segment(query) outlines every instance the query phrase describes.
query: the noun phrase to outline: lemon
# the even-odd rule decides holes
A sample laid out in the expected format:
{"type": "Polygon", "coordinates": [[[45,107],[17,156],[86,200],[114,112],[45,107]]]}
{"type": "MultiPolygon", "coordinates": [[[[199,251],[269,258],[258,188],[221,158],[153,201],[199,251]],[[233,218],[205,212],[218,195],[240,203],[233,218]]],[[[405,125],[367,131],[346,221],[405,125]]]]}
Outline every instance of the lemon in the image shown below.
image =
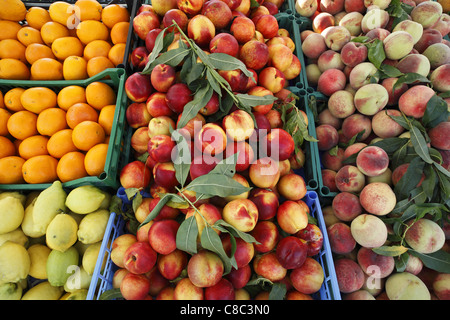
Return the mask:
{"type": "Polygon", "coordinates": [[[25,247],[21,245],[11,241],[7,241],[0,246],[0,283],[11,282],[17,282],[27,277],[29,273],[30,267],[30,258],[28,252],[25,247]]]}
{"type": "Polygon", "coordinates": [[[108,222],[110,215],[109,211],[105,209],[101,209],[96,211],[92,213],[87,214],[81,221],[79,227],[77,235],[78,235],[78,240],[86,244],[90,244],[98,242],[102,240],[105,233],[108,222]]]}
{"type": "Polygon", "coordinates": [[[68,292],[61,297],[60,300],[86,300],[88,292],[88,290],[86,289],[80,289],[73,292],[68,292]]]}
{"type": "MultiPolygon", "coordinates": [[[[98,243],[91,244],[86,250],[82,258],[82,265],[85,270],[89,275],[93,275],[99,255],[101,247],[102,242],[96,242],[98,243]]],[[[106,252],[105,251],[103,262],[101,267],[101,271],[104,270],[105,265],[108,257],[106,252]]]]}
{"type": "Polygon", "coordinates": [[[28,252],[30,257],[31,264],[30,267],[29,275],[37,279],[47,279],[46,265],[48,257],[51,251],[51,249],[46,246],[42,244],[34,244],[28,248],[28,252]]]}
{"type": "Polygon", "coordinates": [[[81,265],[75,272],[75,273],[68,278],[64,286],[64,290],[67,292],[76,292],[77,290],[84,289],[89,289],[90,284],[92,279],[92,275],[89,275],[83,267],[81,265]]]}
{"type": "Polygon", "coordinates": [[[0,300],[21,300],[23,290],[21,286],[17,283],[3,283],[5,284],[0,284],[0,300]]]}
{"type": "Polygon", "coordinates": [[[0,246],[5,242],[9,240],[10,241],[26,246],[28,243],[28,238],[24,233],[20,227],[13,231],[3,234],[0,235],[0,246]]]}
{"type": "Polygon", "coordinates": [[[36,197],[25,209],[24,216],[21,226],[22,230],[26,236],[30,237],[31,238],[37,238],[41,237],[45,235],[45,231],[43,232],[38,230],[34,225],[33,215],[34,205],[36,201],[36,197]]]}
{"type": "Polygon", "coordinates": [[[62,187],[62,183],[59,181],[54,181],[51,186],[45,189],[38,195],[34,204],[33,213],[33,219],[34,227],[37,232],[45,233],[48,226],[55,216],[65,210],[65,202],[67,195],[62,187]]]}
{"type": "Polygon", "coordinates": [[[6,196],[0,200],[0,234],[7,233],[16,229],[20,226],[23,220],[24,216],[24,208],[21,200],[16,197],[12,196],[6,196]]]}
{"type": "Polygon", "coordinates": [[[56,250],[52,250],[49,255],[46,264],[47,278],[51,285],[56,286],[64,286],[68,278],[75,272],[79,269],[79,256],[78,252],[74,246],[63,252],[56,250]]]}
{"type": "Polygon", "coordinates": [[[65,204],[72,212],[80,214],[87,214],[99,210],[100,206],[104,205],[104,201],[106,197],[106,193],[94,186],[90,185],[84,185],[71,190],[67,196],[65,204]]]}
{"type": "Polygon", "coordinates": [[[20,200],[23,206],[25,206],[25,204],[27,196],[17,191],[12,191],[8,192],[4,192],[0,193],[0,199],[1,199],[5,198],[9,196],[14,197],[20,200]]]}
{"type": "Polygon", "coordinates": [[[63,252],[73,246],[77,240],[78,225],[74,218],[69,215],[64,213],[60,213],[55,216],[48,226],[46,232],[46,240],[47,246],[51,249],[58,250],[63,252]]]}
{"type": "Polygon", "coordinates": [[[48,281],[44,281],[31,288],[23,295],[22,300],[59,300],[64,291],[62,286],[52,286],[48,281]]]}

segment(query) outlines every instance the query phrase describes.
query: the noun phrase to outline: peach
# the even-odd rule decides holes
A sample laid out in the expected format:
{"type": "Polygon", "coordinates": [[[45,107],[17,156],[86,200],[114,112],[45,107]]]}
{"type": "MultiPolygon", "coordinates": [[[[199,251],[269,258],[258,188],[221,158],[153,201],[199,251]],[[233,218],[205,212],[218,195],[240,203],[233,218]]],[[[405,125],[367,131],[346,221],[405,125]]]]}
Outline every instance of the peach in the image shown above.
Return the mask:
{"type": "Polygon", "coordinates": [[[417,275],[421,272],[423,268],[423,263],[421,259],[408,253],[408,258],[405,269],[404,271],[417,275]]]}
{"type": "Polygon", "coordinates": [[[250,200],[257,206],[258,210],[258,220],[268,220],[273,218],[276,214],[279,204],[278,197],[276,193],[270,190],[259,188],[255,188],[250,191],[249,201],[250,200]]]}
{"type": "MultiPolygon", "coordinates": [[[[248,264],[254,258],[255,248],[254,243],[250,242],[247,242],[240,238],[234,238],[236,246],[235,245],[234,257],[236,260],[236,264],[238,268],[241,268],[248,264]]],[[[231,256],[232,248],[232,243],[231,238],[229,234],[223,233],[221,237],[223,247],[228,256],[231,256]]]]}
{"type": "Polygon", "coordinates": [[[435,93],[435,91],[429,87],[424,85],[419,84],[411,87],[404,93],[400,97],[398,103],[399,110],[406,114],[405,115],[413,117],[417,119],[422,118],[425,112],[426,106],[428,102],[435,93]]]}
{"type": "Polygon", "coordinates": [[[232,34],[222,32],[215,35],[213,39],[212,38],[209,45],[209,49],[211,53],[225,53],[235,57],[237,57],[239,52],[239,44],[234,36],[230,35],[232,34]]]}
{"type": "Polygon", "coordinates": [[[433,291],[436,296],[437,296],[439,300],[450,300],[450,293],[449,286],[450,278],[450,274],[446,273],[439,273],[434,280],[432,284],[433,291]]]}
{"type": "MultiPolygon", "coordinates": [[[[224,117],[222,122],[222,126],[226,132],[226,136],[227,136],[233,141],[242,141],[246,140],[253,134],[255,125],[253,120],[251,116],[246,111],[238,109],[229,114],[224,117]]],[[[214,126],[206,124],[202,129],[206,126],[213,128],[213,127],[219,131],[219,128],[215,128],[218,126],[214,126]]],[[[221,151],[217,150],[218,155],[221,151]]],[[[214,139],[220,139],[219,137],[214,139]]]]}
{"type": "Polygon", "coordinates": [[[303,207],[296,202],[291,200],[287,200],[280,205],[277,211],[276,217],[278,224],[282,230],[289,234],[294,234],[303,229],[307,226],[308,222],[308,218],[307,213],[303,207]]]}
{"type": "Polygon", "coordinates": [[[383,41],[385,52],[387,58],[392,60],[396,60],[400,59],[404,57],[409,53],[410,53],[413,48],[414,44],[414,39],[409,33],[405,31],[399,30],[392,33],[386,37],[383,41]]]}
{"type": "Polygon", "coordinates": [[[369,248],[365,247],[361,247],[358,251],[357,256],[357,261],[360,266],[365,274],[371,277],[376,278],[386,278],[394,271],[395,265],[394,257],[379,255],[369,248]]]}
{"type": "Polygon", "coordinates": [[[360,194],[360,201],[362,206],[367,212],[378,216],[382,216],[387,214],[391,212],[394,208],[396,204],[396,196],[392,189],[388,184],[379,182],[374,182],[366,185],[363,189],[360,194]]]}
{"type": "Polygon", "coordinates": [[[335,155],[332,154],[331,150],[328,150],[323,153],[322,152],[321,161],[324,168],[332,170],[337,172],[343,165],[342,162],[344,159],[344,149],[342,148],[338,148],[335,155]]]}
{"type": "Polygon", "coordinates": [[[166,94],[166,102],[168,106],[171,110],[177,114],[182,113],[184,106],[193,99],[191,91],[186,84],[182,83],[176,83],[171,86],[168,90],[166,94]]]}
{"type": "Polygon", "coordinates": [[[290,48],[286,45],[281,43],[276,43],[268,45],[268,58],[267,65],[273,67],[274,67],[283,72],[287,70],[287,69],[291,64],[294,55],[290,48]]]}
{"type": "Polygon", "coordinates": [[[388,78],[386,78],[382,80],[381,85],[385,87],[388,92],[389,97],[388,101],[387,106],[391,107],[397,105],[399,97],[408,89],[408,85],[404,83],[402,84],[394,90],[394,86],[398,80],[398,78],[392,77],[388,78]]]}
{"type": "Polygon", "coordinates": [[[285,77],[286,80],[292,80],[299,76],[302,68],[301,63],[298,57],[294,54],[293,56],[292,54],[292,59],[291,63],[287,69],[283,71],[283,73],[285,77]]]}
{"type": "Polygon", "coordinates": [[[336,184],[336,178],[337,172],[333,170],[329,169],[322,169],[321,172],[321,176],[324,187],[328,188],[329,190],[327,191],[332,192],[337,192],[338,190],[336,184]]]}
{"type": "Polygon", "coordinates": [[[309,35],[308,35],[304,41],[302,43],[302,50],[304,55],[308,58],[313,59],[317,59],[321,54],[327,50],[327,46],[326,45],[324,36],[319,33],[313,33],[309,35]]]}
{"type": "Polygon", "coordinates": [[[274,94],[275,94],[282,90],[285,86],[287,81],[282,71],[276,68],[271,66],[267,66],[260,71],[258,78],[258,84],[264,87],[269,90],[274,94]]]}
{"type": "Polygon", "coordinates": [[[146,188],[151,180],[151,172],[144,163],[138,160],[135,160],[125,165],[121,170],[119,175],[119,179],[121,184],[124,188],[146,188]]]}
{"type": "Polygon", "coordinates": [[[426,1],[419,4],[413,8],[410,15],[412,20],[421,24],[424,29],[431,27],[438,21],[443,12],[442,6],[437,2],[430,1],[426,1]]]}
{"type": "Polygon", "coordinates": [[[372,117],[372,127],[373,131],[378,137],[383,138],[390,138],[399,136],[405,129],[389,116],[401,116],[400,110],[392,109],[387,109],[380,111],[372,117]]]}
{"type": "Polygon", "coordinates": [[[346,294],[343,296],[343,300],[356,300],[360,301],[367,300],[376,300],[374,296],[369,292],[367,290],[361,289],[348,294],[346,294]]]}
{"type": "Polygon", "coordinates": [[[344,119],[342,123],[342,127],[341,127],[343,135],[348,139],[350,139],[354,136],[360,133],[362,135],[356,141],[363,141],[368,138],[372,131],[371,117],[359,113],[355,113],[344,119]],[[364,130],[363,134],[360,132],[364,130]]]}
{"type": "Polygon", "coordinates": [[[316,135],[318,140],[318,149],[324,151],[329,150],[337,145],[339,137],[338,136],[338,132],[335,128],[330,125],[324,124],[320,125],[316,128],[316,135]]]}
{"type": "Polygon", "coordinates": [[[342,122],[342,120],[334,116],[329,109],[330,108],[325,108],[319,113],[318,118],[318,125],[325,124],[327,124],[333,126],[336,130],[340,130],[342,122]]]}
{"type": "Polygon", "coordinates": [[[210,41],[214,38],[215,34],[215,27],[212,21],[207,17],[201,14],[197,14],[189,20],[187,27],[187,31],[188,35],[198,46],[203,47],[209,47],[210,41]]]}
{"type": "Polygon", "coordinates": [[[148,293],[150,289],[150,281],[145,275],[139,274],[134,274],[130,272],[123,277],[120,287],[120,291],[122,295],[125,300],[142,300],[148,298],[148,293]]]}
{"type": "Polygon", "coordinates": [[[380,84],[376,83],[370,83],[364,85],[357,90],[354,96],[354,101],[355,107],[360,113],[364,115],[371,116],[375,114],[386,106],[389,98],[388,93],[384,86],[380,84]]]}
{"type": "Polygon", "coordinates": [[[202,249],[197,253],[192,256],[189,260],[187,267],[187,272],[189,278],[195,286],[202,288],[213,286],[219,282],[223,275],[224,269],[223,263],[219,256],[211,251],[206,250],[202,249]]]}
{"type": "Polygon", "coordinates": [[[321,32],[325,39],[325,42],[328,48],[335,51],[340,51],[345,44],[347,43],[351,40],[351,36],[350,31],[346,28],[342,26],[330,26],[321,32]]]}
{"type": "Polygon", "coordinates": [[[197,14],[201,12],[204,1],[202,0],[177,0],[177,7],[188,15],[192,16],[197,14]]]}
{"type": "MultiPolygon", "coordinates": [[[[185,216],[186,219],[194,215],[197,223],[198,231],[198,240],[200,240],[201,236],[206,225],[207,224],[211,226],[218,220],[222,219],[222,216],[219,210],[215,205],[209,203],[205,203],[198,206],[199,215],[193,208],[189,208],[186,213],[185,216]]],[[[212,229],[219,233],[221,233],[218,230],[212,229]]]]}
{"type": "Polygon", "coordinates": [[[383,221],[375,215],[367,214],[359,214],[356,218],[352,220],[350,228],[351,228],[351,233],[356,242],[363,247],[370,248],[376,248],[382,246],[386,242],[387,238],[387,228],[383,221]]]}
{"type": "Polygon", "coordinates": [[[446,121],[442,122],[441,122],[437,125],[429,130],[428,133],[430,140],[431,145],[436,148],[442,150],[450,150],[450,143],[448,138],[450,133],[450,122],[446,121]]]}
{"type": "Polygon", "coordinates": [[[356,110],[354,101],[354,97],[352,93],[346,90],[340,90],[335,92],[329,97],[328,102],[328,108],[331,114],[337,118],[342,119],[346,118],[353,114],[356,110]]]}
{"type": "Polygon", "coordinates": [[[155,12],[149,11],[143,11],[134,17],[132,21],[131,21],[133,29],[136,34],[140,39],[145,40],[147,34],[152,30],[160,27],[160,18],[155,12]]]}
{"type": "Polygon", "coordinates": [[[345,65],[343,64],[340,53],[332,50],[327,50],[321,54],[317,60],[317,64],[319,68],[320,71],[322,72],[328,69],[335,69],[344,70],[345,65]]]}
{"type": "MultiPolygon", "coordinates": [[[[257,85],[255,85],[247,91],[247,94],[254,96],[263,97],[267,96],[270,97],[275,95],[271,91],[264,87],[257,85]]],[[[260,113],[264,115],[268,113],[272,108],[274,104],[275,103],[271,102],[270,103],[262,105],[257,105],[252,107],[252,111],[260,113]]],[[[252,122],[254,128],[254,123],[252,120],[252,122]]],[[[250,132],[250,136],[252,133],[254,132],[250,132]]],[[[250,116],[248,113],[246,114],[250,116]]]]}
{"type": "Polygon", "coordinates": [[[125,82],[125,92],[127,96],[131,101],[136,102],[145,102],[150,95],[154,90],[151,84],[150,75],[144,75],[138,72],[135,72],[129,76],[125,82]]]}
{"type": "Polygon", "coordinates": [[[364,4],[364,0],[345,0],[344,3],[344,11],[349,13],[350,12],[354,12],[354,11],[362,13],[364,13],[366,12],[366,8],[364,4]]]}
{"type": "Polygon", "coordinates": [[[153,117],[166,116],[171,117],[175,114],[169,107],[166,101],[166,93],[160,92],[153,92],[148,98],[146,102],[146,107],[149,114],[153,117]]]}
{"type": "Polygon", "coordinates": [[[163,220],[155,221],[152,225],[149,230],[148,238],[149,242],[152,247],[157,253],[164,254],[168,254],[176,249],[176,234],[180,225],[177,221],[170,219],[167,220],[163,220]]]}
{"type": "Polygon", "coordinates": [[[189,277],[185,277],[187,278],[183,278],[178,282],[176,283],[173,294],[173,299],[176,300],[204,300],[204,289],[193,284],[189,277]]]}
{"type": "Polygon", "coordinates": [[[440,226],[435,222],[426,218],[422,218],[416,221],[411,221],[408,223],[409,227],[405,235],[405,240],[412,248],[418,252],[422,253],[427,254],[435,252],[439,250],[444,246],[445,240],[445,236],[444,232],[440,226]]]}
{"type": "Polygon", "coordinates": [[[328,69],[321,74],[318,80],[317,91],[321,92],[327,96],[331,96],[335,92],[339,90],[343,90],[345,88],[347,80],[344,72],[338,69],[328,69]]]}
{"type": "Polygon", "coordinates": [[[318,7],[318,3],[317,0],[299,0],[295,2],[295,8],[296,12],[305,17],[310,17],[316,12],[318,7]]]}
{"type": "Polygon", "coordinates": [[[276,256],[275,252],[271,252],[260,255],[257,255],[253,260],[253,266],[254,272],[258,275],[263,277],[273,282],[282,280],[287,274],[287,270],[281,265],[276,256]]]}
{"type": "Polygon", "coordinates": [[[301,200],[306,194],[307,190],[305,181],[303,177],[297,174],[293,173],[289,173],[281,177],[277,185],[277,190],[281,196],[288,200],[301,200]]]}
{"type": "Polygon", "coordinates": [[[194,135],[194,144],[195,148],[201,151],[205,154],[213,156],[221,153],[225,150],[227,143],[227,135],[223,129],[219,125],[212,123],[207,123],[194,135]]]}
{"type": "Polygon", "coordinates": [[[135,235],[131,234],[124,234],[119,236],[113,241],[111,249],[111,259],[114,264],[120,268],[124,268],[124,264],[123,262],[125,253],[128,248],[133,244],[137,242],[137,239],[135,235]]]}
{"type": "Polygon", "coordinates": [[[417,53],[422,53],[432,44],[437,43],[441,43],[443,39],[442,35],[438,30],[431,28],[424,30],[422,36],[414,46],[414,48],[419,52],[417,53]]]}
{"type": "Polygon", "coordinates": [[[256,70],[262,69],[266,65],[269,60],[269,50],[268,45],[257,40],[251,40],[243,44],[239,52],[239,58],[243,61],[247,68],[250,68],[256,70]]]}
{"type": "MultiPolygon", "coordinates": [[[[327,227],[327,231],[330,243],[331,251],[336,254],[346,254],[351,252],[356,246],[356,242],[351,233],[350,227],[345,223],[338,220],[339,222],[332,223],[331,225],[327,227]]],[[[335,215],[334,218],[338,219],[335,215]]]]}
{"type": "Polygon", "coordinates": [[[415,53],[413,54],[408,54],[403,58],[396,64],[396,68],[400,70],[403,73],[417,73],[425,77],[427,77],[431,69],[430,60],[426,56],[422,54],[415,53]]]}
{"type": "Polygon", "coordinates": [[[410,273],[406,272],[398,272],[390,275],[387,279],[385,283],[385,289],[387,296],[389,300],[430,300],[431,298],[430,293],[427,287],[423,281],[418,277],[410,273]]]}
{"type": "Polygon", "coordinates": [[[169,65],[165,64],[157,64],[153,69],[150,76],[151,82],[154,89],[160,92],[167,92],[170,87],[175,83],[175,68],[169,65]]]}
{"type": "Polygon", "coordinates": [[[351,293],[357,291],[361,289],[364,283],[365,278],[364,273],[358,263],[348,258],[342,258],[335,260],[335,267],[337,280],[339,288],[342,293],[351,293]]]}
{"type": "Polygon", "coordinates": [[[450,34],[450,15],[447,13],[443,13],[439,19],[431,28],[438,30],[442,35],[444,38],[449,32],[450,34]]]}
{"type": "Polygon", "coordinates": [[[244,171],[249,168],[250,164],[255,160],[255,154],[253,148],[250,144],[245,141],[240,141],[238,142],[228,142],[227,146],[223,154],[225,159],[237,153],[239,153],[237,157],[236,164],[236,172],[240,172],[244,171]]]}
{"type": "MultiPolygon", "coordinates": [[[[358,142],[348,146],[344,151],[344,159],[346,159],[353,154],[354,154],[358,153],[361,149],[367,146],[367,144],[362,142],[358,142]]],[[[356,164],[356,163],[357,162],[353,163],[356,164]]]]}
{"type": "Polygon", "coordinates": [[[283,161],[288,159],[294,154],[295,148],[295,144],[294,140],[290,134],[285,130],[281,128],[274,128],[268,133],[261,144],[264,149],[263,152],[266,151],[267,155],[276,161],[283,161]]]}
{"type": "Polygon", "coordinates": [[[237,269],[232,268],[230,272],[225,276],[226,279],[232,283],[233,287],[237,290],[244,288],[247,284],[250,279],[252,272],[251,268],[249,264],[247,264],[237,269]]]}
{"type": "Polygon", "coordinates": [[[436,44],[432,44],[425,49],[422,54],[429,60],[431,68],[432,69],[438,68],[438,67],[449,63],[450,61],[450,47],[443,43],[434,43],[436,44]]]}
{"type": "Polygon", "coordinates": [[[365,177],[363,173],[355,166],[351,165],[345,165],[337,172],[335,180],[336,182],[336,186],[340,192],[344,192],[345,191],[357,193],[364,189],[365,183],[365,177]]]}
{"type": "Polygon", "coordinates": [[[314,32],[318,33],[322,33],[322,31],[329,27],[334,26],[335,26],[335,20],[332,14],[325,12],[321,12],[314,17],[313,16],[312,24],[312,28],[314,32]]]}
{"type": "Polygon", "coordinates": [[[273,250],[277,245],[280,239],[280,235],[277,226],[271,221],[265,220],[261,220],[263,221],[258,221],[254,228],[251,232],[251,234],[255,239],[258,243],[254,243],[254,250],[260,253],[265,253],[273,250]]]}
{"type": "MultiPolygon", "coordinates": [[[[403,163],[394,169],[392,173],[392,184],[395,186],[407,171],[409,166],[409,163],[403,163]]],[[[417,185],[418,186],[420,186],[422,182],[425,178],[425,176],[426,175],[422,174],[421,178],[417,185]]]]}
{"type": "Polygon", "coordinates": [[[450,72],[450,64],[446,64],[438,67],[432,71],[430,76],[429,78],[433,86],[433,89],[437,91],[442,92],[450,91],[450,78],[448,75],[450,72]]]}
{"type": "Polygon", "coordinates": [[[381,174],[388,168],[389,162],[389,157],[385,151],[381,148],[376,146],[368,146],[360,151],[357,156],[356,161],[357,166],[360,171],[367,176],[377,176],[381,174]]]}
{"type": "MultiPolygon", "coordinates": [[[[175,219],[180,213],[180,212],[177,208],[173,208],[167,205],[164,205],[161,209],[158,214],[152,221],[156,221],[168,219],[175,219]]],[[[149,213],[157,206],[160,200],[161,199],[156,197],[152,199],[151,198],[150,202],[143,201],[143,203],[148,203],[148,209],[149,213]]],[[[193,200],[191,199],[191,201],[195,201],[193,200]]]]}
{"type": "Polygon", "coordinates": [[[232,20],[232,11],[226,3],[222,1],[215,0],[213,1],[209,1],[204,3],[201,11],[201,14],[209,18],[213,23],[217,30],[223,29],[229,26],[232,20]]]}
{"type": "Polygon", "coordinates": [[[307,257],[308,247],[306,241],[297,237],[293,236],[287,236],[280,240],[276,247],[276,255],[278,260],[283,267],[287,269],[293,269],[301,267],[305,261],[307,257]]]}
{"type": "Polygon", "coordinates": [[[133,150],[139,154],[141,154],[146,153],[149,140],[150,139],[148,135],[148,128],[146,125],[145,127],[141,127],[136,129],[132,135],[130,141],[131,146],[133,150]]]}
{"type": "Polygon", "coordinates": [[[162,277],[168,280],[173,280],[178,277],[181,273],[186,267],[188,262],[188,258],[187,253],[176,248],[175,250],[168,254],[159,254],[157,262],[157,268],[162,277]]]}
{"type": "Polygon", "coordinates": [[[290,275],[290,279],[294,288],[298,291],[304,294],[312,294],[318,292],[322,286],[325,279],[324,272],[322,267],[319,262],[314,259],[308,256],[301,267],[296,268],[292,270],[290,275]]]}
{"type": "Polygon", "coordinates": [[[352,67],[354,67],[363,62],[366,61],[367,57],[367,47],[363,44],[355,42],[347,42],[342,48],[340,52],[342,61],[345,65],[352,67]]]}
{"type": "Polygon", "coordinates": [[[389,13],[386,11],[382,9],[378,8],[374,8],[370,10],[369,10],[365,13],[363,18],[361,22],[361,26],[362,32],[366,34],[367,33],[372,30],[378,28],[384,28],[387,26],[389,19],[389,13]]]}
{"type": "Polygon", "coordinates": [[[382,41],[391,33],[389,30],[382,28],[378,27],[376,28],[371,30],[366,33],[366,36],[370,38],[371,40],[376,39],[378,39],[382,41]]]}
{"type": "Polygon", "coordinates": [[[268,157],[264,157],[257,160],[250,165],[249,170],[249,176],[251,181],[256,187],[263,188],[270,188],[276,185],[280,177],[279,167],[276,161],[268,157]]]}
{"type": "Polygon", "coordinates": [[[205,300],[235,300],[235,290],[231,282],[224,278],[222,278],[218,283],[212,286],[205,288],[205,300]]]}
{"type": "Polygon", "coordinates": [[[353,193],[347,192],[340,192],[333,198],[332,203],[333,212],[338,219],[342,221],[347,222],[351,221],[355,218],[362,213],[362,208],[359,201],[359,197],[353,193]]]}
{"type": "Polygon", "coordinates": [[[424,28],[421,24],[412,20],[407,19],[400,22],[393,28],[393,32],[401,30],[407,32],[413,37],[413,41],[415,45],[418,41],[419,41],[422,36],[424,28]]]}
{"type": "Polygon", "coordinates": [[[350,71],[349,78],[349,82],[351,87],[356,90],[367,84],[370,84],[372,78],[378,80],[376,73],[377,73],[378,69],[370,62],[363,62],[358,64],[350,71]]]}
{"type": "Polygon", "coordinates": [[[320,3],[319,7],[321,12],[326,12],[331,14],[334,15],[344,10],[344,0],[321,0],[320,3]]]}
{"type": "Polygon", "coordinates": [[[358,12],[354,11],[356,12],[351,12],[345,13],[345,14],[339,22],[339,25],[344,27],[350,32],[351,36],[358,36],[362,31],[361,24],[363,17],[364,17],[362,13],[358,12]]]}
{"type": "Polygon", "coordinates": [[[240,44],[244,44],[252,39],[255,33],[256,29],[254,22],[248,17],[244,16],[237,16],[231,23],[230,28],[230,32],[236,39],[240,44]]]}
{"type": "Polygon", "coordinates": [[[255,25],[255,29],[261,33],[264,39],[270,39],[278,35],[279,26],[276,17],[270,14],[264,14],[257,18],[255,25]]]}
{"type": "Polygon", "coordinates": [[[179,9],[175,8],[167,11],[164,15],[162,21],[162,25],[163,25],[165,29],[166,27],[168,32],[173,32],[171,31],[175,30],[179,31],[174,27],[170,27],[174,22],[177,23],[180,28],[186,33],[188,21],[188,17],[185,12],[179,9]]]}
{"type": "Polygon", "coordinates": [[[248,232],[252,230],[256,225],[258,218],[258,210],[255,204],[251,200],[247,199],[236,199],[227,203],[223,209],[222,215],[224,220],[239,230],[243,232],[248,232]]]}

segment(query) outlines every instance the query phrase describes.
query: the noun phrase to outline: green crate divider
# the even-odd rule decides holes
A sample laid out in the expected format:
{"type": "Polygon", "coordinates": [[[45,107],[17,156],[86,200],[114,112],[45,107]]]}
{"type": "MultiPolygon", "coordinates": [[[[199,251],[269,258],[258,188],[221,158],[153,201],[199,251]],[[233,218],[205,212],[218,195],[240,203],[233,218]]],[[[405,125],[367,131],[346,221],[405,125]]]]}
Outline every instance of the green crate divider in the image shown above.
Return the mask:
{"type": "MultiPolygon", "coordinates": [[[[90,286],[88,291],[87,300],[99,300],[101,296],[104,292],[113,288],[112,284],[114,273],[118,270],[118,266],[115,265],[110,258],[114,239],[123,234],[127,233],[125,226],[126,222],[121,214],[112,212],[104,236],[99,253],[99,258],[96,263],[90,286]],[[107,259],[105,264],[103,259],[107,259]]],[[[313,294],[312,297],[317,300],[341,300],[341,295],[338,284],[335,270],[333,257],[327,233],[324,219],[318,195],[315,191],[307,191],[304,200],[310,210],[311,216],[317,219],[317,224],[323,234],[324,239],[322,248],[318,254],[314,257],[322,266],[324,273],[324,281],[319,291],[313,294]]],[[[122,201],[122,206],[124,210],[131,205],[123,188],[119,188],[117,195],[122,201]]]]}
{"type": "MultiPolygon", "coordinates": [[[[116,189],[120,186],[118,175],[121,167],[127,163],[130,152],[130,144],[125,142],[131,140],[131,131],[127,126],[125,117],[127,98],[124,88],[125,78],[125,71],[120,68],[110,68],[90,78],[84,80],[64,81],[66,80],[50,81],[7,80],[0,79],[0,89],[3,93],[15,87],[28,88],[39,86],[47,87],[57,92],[63,88],[72,85],[76,85],[84,87],[93,82],[98,81],[106,83],[115,89],[117,98],[112,130],[106,159],[104,172],[98,176],[90,176],[63,183],[63,188],[74,188],[83,185],[90,184],[98,187],[116,189]]],[[[20,191],[41,190],[45,189],[51,185],[51,183],[37,184],[28,184],[0,184],[0,190],[15,190],[20,191]]]]}

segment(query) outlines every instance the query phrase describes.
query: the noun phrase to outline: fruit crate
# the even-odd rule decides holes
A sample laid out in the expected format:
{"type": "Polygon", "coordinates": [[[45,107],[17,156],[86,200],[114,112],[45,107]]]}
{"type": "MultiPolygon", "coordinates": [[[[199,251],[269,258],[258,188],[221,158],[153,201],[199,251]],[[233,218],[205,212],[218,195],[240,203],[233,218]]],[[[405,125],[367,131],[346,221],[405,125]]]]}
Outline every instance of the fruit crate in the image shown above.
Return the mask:
{"type": "MultiPolygon", "coordinates": [[[[119,268],[111,261],[110,257],[112,249],[112,244],[115,238],[125,233],[125,222],[121,214],[111,213],[107,228],[102,243],[97,262],[92,278],[91,284],[87,296],[87,300],[98,300],[104,292],[113,288],[112,282],[114,274],[119,268]]],[[[324,273],[324,281],[320,290],[311,296],[316,300],[341,300],[341,297],[337,281],[331,249],[326,230],[326,227],[318,195],[315,191],[307,191],[304,201],[310,209],[311,216],[317,219],[317,223],[323,234],[324,239],[321,251],[314,257],[322,266],[324,273]]],[[[116,195],[123,200],[123,205],[130,205],[123,188],[119,188],[116,195]]]]}
{"type": "MultiPolygon", "coordinates": [[[[118,173],[121,167],[128,163],[128,158],[130,154],[130,146],[128,142],[131,138],[131,131],[127,126],[125,114],[126,110],[127,97],[124,90],[124,85],[126,77],[124,70],[120,68],[105,69],[104,71],[90,78],[84,80],[64,81],[66,80],[50,81],[8,80],[0,79],[0,91],[5,92],[15,87],[28,88],[39,86],[43,87],[47,87],[53,90],[57,93],[61,89],[70,85],[76,85],[84,87],[93,82],[100,81],[109,85],[116,91],[116,106],[108,150],[105,165],[104,172],[97,176],[88,176],[63,183],[63,188],[74,188],[78,186],[89,184],[100,187],[109,188],[116,190],[120,185],[118,173]]],[[[0,184],[0,190],[15,190],[19,191],[32,190],[42,190],[50,186],[52,183],[36,184],[25,184],[0,184]]]]}

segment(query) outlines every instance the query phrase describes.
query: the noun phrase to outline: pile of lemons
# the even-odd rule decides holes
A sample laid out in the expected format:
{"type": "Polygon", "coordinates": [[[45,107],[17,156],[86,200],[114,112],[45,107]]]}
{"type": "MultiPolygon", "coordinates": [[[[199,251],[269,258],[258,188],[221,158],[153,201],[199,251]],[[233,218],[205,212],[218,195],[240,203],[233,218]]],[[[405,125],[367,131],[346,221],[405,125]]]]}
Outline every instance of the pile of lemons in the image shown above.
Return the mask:
{"type": "MultiPolygon", "coordinates": [[[[54,181],[50,187],[41,191],[34,191],[25,195],[16,191],[7,191],[0,193],[0,263],[0,300],[57,300],[61,299],[80,300],[86,299],[99,254],[103,238],[110,216],[109,205],[112,197],[109,193],[94,186],[88,185],[78,187],[69,191],[64,190],[60,181],[54,181]]],[[[102,262],[106,263],[106,254],[102,262]]]]}

